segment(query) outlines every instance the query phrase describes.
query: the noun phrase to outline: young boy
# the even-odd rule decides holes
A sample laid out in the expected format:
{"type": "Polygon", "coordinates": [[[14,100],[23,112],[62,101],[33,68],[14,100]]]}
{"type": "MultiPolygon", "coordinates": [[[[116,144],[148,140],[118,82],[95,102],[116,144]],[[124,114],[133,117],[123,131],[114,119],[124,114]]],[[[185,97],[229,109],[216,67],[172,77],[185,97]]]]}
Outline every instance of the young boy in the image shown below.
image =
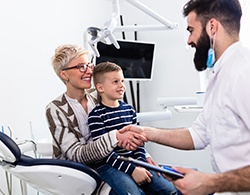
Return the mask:
{"type": "MultiPolygon", "coordinates": [[[[137,119],[136,112],[132,106],[127,104],[120,99],[122,99],[126,88],[124,82],[124,76],[121,67],[112,62],[103,62],[96,66],[93,72],[94,83],[100,99],[100,103],[95,107],[89,115],[89,119],[88,120],[89,126],[93,140],[95,140],[105,133],[115,129],[119,130],[123,127],[130,124],[137,124],[137,119]]],[[[177,194],[176,188],[168,181],[162,175],[158,176],[156,172],[146,170],[146,168],[138,167],[131,163],[122,161],[117,158],[119,156],[131,157],[146,162],[145,151],[144,147],[140,147],[134,151],[128,151],[117,146],[108,157],[95,163],[94,165],[101,178],[113,188],[118,195],[127,194],[159,194],[170,195],[177,194]]]]}

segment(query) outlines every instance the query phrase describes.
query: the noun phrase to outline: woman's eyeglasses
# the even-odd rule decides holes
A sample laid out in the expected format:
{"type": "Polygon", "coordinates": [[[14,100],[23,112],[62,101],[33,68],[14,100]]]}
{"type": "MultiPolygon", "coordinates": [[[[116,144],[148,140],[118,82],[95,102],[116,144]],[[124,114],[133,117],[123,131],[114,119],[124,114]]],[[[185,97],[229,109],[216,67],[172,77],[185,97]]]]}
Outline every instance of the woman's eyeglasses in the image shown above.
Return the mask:
{"type": "Polygon", "coordinates": [[[78,69],[81,73],[85,73],[87,69],[88,68],[92,70],[94,69],[94,64],[92,63],[85,64],[83,63],[79,63],[79,64],[75,66],[69,67],[62,69],[63,70],[78,69]]]}

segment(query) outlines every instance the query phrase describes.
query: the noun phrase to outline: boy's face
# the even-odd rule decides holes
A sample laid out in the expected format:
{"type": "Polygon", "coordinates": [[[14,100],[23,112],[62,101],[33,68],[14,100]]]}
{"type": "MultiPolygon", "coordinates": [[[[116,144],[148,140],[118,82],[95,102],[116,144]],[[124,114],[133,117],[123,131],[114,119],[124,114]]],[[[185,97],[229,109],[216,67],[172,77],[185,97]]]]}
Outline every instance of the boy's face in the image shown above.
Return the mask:
{"type": "Polygon", "coordinates": [[[97,89],[102,98],[102,100],[118,100],[123,98],[124,94],[126,89],[124,81],[124,76],[122,71],[112,71],[114,72],[109,72],[104,74],[104,78],[102,81],[104,82],[97,84],[97,89]]]}

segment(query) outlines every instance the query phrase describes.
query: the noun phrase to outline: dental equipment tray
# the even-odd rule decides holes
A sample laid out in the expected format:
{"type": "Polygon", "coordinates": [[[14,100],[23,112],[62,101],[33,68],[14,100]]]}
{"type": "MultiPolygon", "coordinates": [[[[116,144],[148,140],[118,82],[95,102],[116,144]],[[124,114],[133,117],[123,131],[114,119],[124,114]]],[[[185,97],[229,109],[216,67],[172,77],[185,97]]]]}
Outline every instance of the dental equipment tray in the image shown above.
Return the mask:
{"type": "Polygon", "coordinates": [[[160,166],[156,166],[142,161],[136,160],[130,157],[120,157],[122,156],[118,157],[118,159],[125,161],[131,162],[132,163],[138,166],[141,166],[147,169],[151,170],[165,174],[165,175],[170,177],[174,180],[179,179],[184,177],[184,175],[176,171],[169,166],[162,165],[160,166]]]}

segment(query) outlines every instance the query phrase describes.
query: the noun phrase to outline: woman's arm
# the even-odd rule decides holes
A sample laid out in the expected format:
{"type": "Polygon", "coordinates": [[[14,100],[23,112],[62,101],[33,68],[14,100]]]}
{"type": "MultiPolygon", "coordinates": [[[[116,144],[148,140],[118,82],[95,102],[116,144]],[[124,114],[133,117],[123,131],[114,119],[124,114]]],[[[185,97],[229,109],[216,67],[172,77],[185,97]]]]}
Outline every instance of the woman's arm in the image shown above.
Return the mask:
{"type": "Polygon", "coordinates": [[[81,133],[77,127],[70,121],[66,118],[63,112],[50,106],[47,108],[46,113],[47,120],[53,139],[53,150],[55,158],[72,160],[73,161],[85,164],[88,164],[101,159],[109,155],[113,148],[117,146],[118,142],[116,136],[117,132],[115,131],[110,132],[104,135],[99,139],[93,142],[85,143],[84,139],[81,133]]]}
{"type": "Polygon", "coordinates": [[[77,120],[70,121],[66,116],[67,113],[61,109],[58,108],[54,103],[50,103],[46,109],[46,116],[48,124],[51,134],[53,138],[53,157],[60,159],[66,159],[85,164],[91,163],[97,160],[100,160],[108,156],[111,152],[117,145],[119,142],[123,142],[126,140],[130,140],[130,141],[134,147],[134,149],[138,147],[137,145],[141,146],[144,142],[140,141],[143,137],[132,132],[127,132],[121,133],[117,131],[112,131],[101,136],[101,138],[93,142],[87,143],[84,139],[78,127],[77,120]],[[137,140],[136,136],[142,138],[137,140]],[[76,124],[73,123],[76,122],[76,124]]]}

